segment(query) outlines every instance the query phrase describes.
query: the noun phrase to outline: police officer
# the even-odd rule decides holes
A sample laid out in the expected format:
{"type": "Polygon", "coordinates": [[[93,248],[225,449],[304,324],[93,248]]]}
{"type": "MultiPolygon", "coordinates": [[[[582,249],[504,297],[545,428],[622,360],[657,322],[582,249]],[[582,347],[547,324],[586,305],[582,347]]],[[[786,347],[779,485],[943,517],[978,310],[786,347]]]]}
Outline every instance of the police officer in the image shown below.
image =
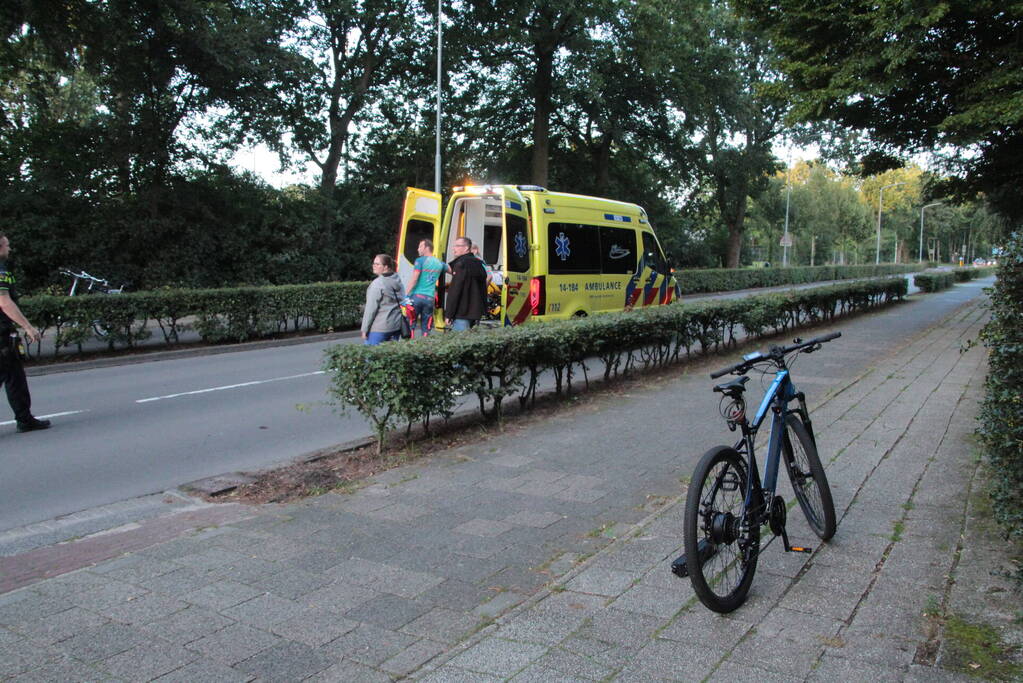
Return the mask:
{"type": "Polygon", "coordinates": [[[31,414],[31,399],[21,358],[17,346],[18,337],[15,328],[15,324],[22,328],[30,342],[38,342],[41,336],[38,330],[25,318],[17,304],[18,296],[15,286],[15,278],[6,265],[11,249],[9,239],[0,232],[0,383],[5,385],[8,399],[16,418],[18,432],[25,432],[50,428],[50,421],[38,419],[31,414]]]}

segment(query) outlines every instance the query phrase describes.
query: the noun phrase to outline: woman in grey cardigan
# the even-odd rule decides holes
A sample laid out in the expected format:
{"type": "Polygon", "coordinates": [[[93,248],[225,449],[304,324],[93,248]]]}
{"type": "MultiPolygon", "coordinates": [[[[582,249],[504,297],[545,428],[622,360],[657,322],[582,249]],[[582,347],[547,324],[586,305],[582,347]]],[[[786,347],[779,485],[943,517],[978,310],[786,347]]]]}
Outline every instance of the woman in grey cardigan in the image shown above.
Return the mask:
{"type": "Polygon", "coordinates": [[[361,328],[361,333],[366,345],[374,345],[400,338],[400,321],[402,313],[399,304],[404,295],[404,289],[399,277],[394,271],[394,259],[386,254],[378,254],[373,261],[373,272],[378,276],[371,282],[366,294],[366,300],[361,328]]]}

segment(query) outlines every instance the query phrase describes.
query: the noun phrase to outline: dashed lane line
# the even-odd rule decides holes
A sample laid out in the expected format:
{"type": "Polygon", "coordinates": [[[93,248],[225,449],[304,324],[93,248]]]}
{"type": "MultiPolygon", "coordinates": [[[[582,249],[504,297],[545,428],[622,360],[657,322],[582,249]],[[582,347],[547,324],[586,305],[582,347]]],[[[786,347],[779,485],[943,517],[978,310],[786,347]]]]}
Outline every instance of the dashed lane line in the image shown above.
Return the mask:
{"type": "MultiPolygon", "coordinates": [[[[69,411],[56,413],[45,415],[38,415],[36,419],[48,419],[66,416],[88,412],[88,410],[78,410],[74,411],[69,411]]],[[[9,420],[11,421],[0,422],[0,426],[5,426],[15,424],[17,420],[9,420]]]]}
{"type": "Polygon", "coordinates": [[[134,402],[138,403],[145,403],[213,392],[246,387],[319,375],[323,374],[326,372],[322,370],[283,377],[267,379],[209,388],[160,396],[139,399],[134,402]]]}

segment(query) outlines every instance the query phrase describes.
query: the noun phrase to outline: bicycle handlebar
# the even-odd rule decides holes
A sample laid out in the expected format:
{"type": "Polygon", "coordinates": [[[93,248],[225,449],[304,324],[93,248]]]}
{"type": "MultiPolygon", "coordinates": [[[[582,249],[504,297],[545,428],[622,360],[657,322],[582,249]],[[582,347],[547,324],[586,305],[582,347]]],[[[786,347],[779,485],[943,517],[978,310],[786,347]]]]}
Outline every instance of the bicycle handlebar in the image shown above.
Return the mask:
{"type": "Polygon", "coordinates": [[[792,345],[780,347],[773,347],[766,353],[758,351],[747,355],[740,362],[728,367],[720,369],[711,373],[710,378],[715,379],[727,374],[741,374],[746,372],[755,364],[766,361],[772,361],[776,363],[782,360],[786,354],[805,349],[811,349],[805,352],[811,352],[816,346],[830,341],[841,336],[841,332],[833,332],[805,341],[798,340],[792,345]]]}

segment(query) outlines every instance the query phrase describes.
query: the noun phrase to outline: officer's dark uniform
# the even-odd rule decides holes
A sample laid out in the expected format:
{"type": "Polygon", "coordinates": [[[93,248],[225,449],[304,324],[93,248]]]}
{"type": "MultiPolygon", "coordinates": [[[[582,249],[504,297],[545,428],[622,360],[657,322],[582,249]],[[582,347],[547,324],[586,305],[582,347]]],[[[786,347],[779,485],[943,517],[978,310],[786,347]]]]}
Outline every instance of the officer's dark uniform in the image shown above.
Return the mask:
{"type": "MultiPolygon", "coordinates": [[[[31,411],[31,400],[24,368],[16,346],[17,340],[15,326],[12,320],[0,309],[0,382],[5,386],[8,399],[18,424],[28,424],[34,421],[31,411]]],[[[0,293],[7,292],[16,304],[18,297],[13,274],[9,271],[6,263],[0,260],[0,293]]]]}

